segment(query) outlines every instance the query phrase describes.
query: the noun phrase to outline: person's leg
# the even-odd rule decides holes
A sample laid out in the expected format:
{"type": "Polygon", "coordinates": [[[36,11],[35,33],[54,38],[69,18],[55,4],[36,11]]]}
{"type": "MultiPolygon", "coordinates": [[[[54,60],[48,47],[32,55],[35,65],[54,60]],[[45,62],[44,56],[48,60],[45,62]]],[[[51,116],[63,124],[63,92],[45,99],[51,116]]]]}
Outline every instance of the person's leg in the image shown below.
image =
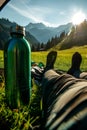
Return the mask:
{"type": "MultiPolygon", "coordinates": [[[[57,57],[57,52],[56,51],[50,51],[47,56],[47,59],[46,59],[46,65],[45,68],[41,68],[37,65],[37,66],[32,67],[32,69],[31,69],[31,76],[32,76],[32,78],[34,78],[36,85],[41,86],[41,81],[42,81],[42,78],[45,72],[51,69],[54,69],[54,64],[56,60],[56,57],[57,57]]],[[[49,72],[48,72],[49,73],[49,72]]],[[[49,75],[49,74],[48,75],[49,75]]]]}
{"type": "Polygon", "coordinates": [[[49,70],[44,73],[42,83],[42,84],[44,88],[46,84],[47,87],[47,84],[53,81],[59,76],[61,76],[59,74],[54,71],[54,70],[51,69],[49,70]]]}
{"type": "Polygon", "coordinates": [[[87,81],[87,72],[82,72],[80,75],[80,79],[86,79],[87,81]]]}
{"type": "Polygon", "coordinates": [[[70,129],[75,130],[75,129],[84,130],[82,129],[86,130],[87,128],[86,121],[87,123],[87,82],[83,80],[77,79],[67,74],[62,75],[58,75],[57,73],[52,70],[48,70],[50,71],[45,72],[43,76],[42,88],[43,106],[43,122],[44,122],[42,127],[43,127],[44,130],[47,129],[56,129],[60,130],[64,129],[66,130],[70,129]]]}
{"type": "Polygon", "coordinates": [[[54,69],[54,64],[56,60],[57,56],[57,52],[55,51],[50,51],[47,56],[46,63],[45,71],[49,70],[50,69],[54,69]]]}

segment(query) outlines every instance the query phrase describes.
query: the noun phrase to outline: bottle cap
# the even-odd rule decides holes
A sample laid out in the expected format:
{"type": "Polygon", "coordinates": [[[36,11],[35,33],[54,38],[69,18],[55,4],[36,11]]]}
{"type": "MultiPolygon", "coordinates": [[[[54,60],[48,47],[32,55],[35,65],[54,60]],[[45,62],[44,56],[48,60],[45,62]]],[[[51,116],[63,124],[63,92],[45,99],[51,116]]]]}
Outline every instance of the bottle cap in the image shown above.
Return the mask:
{"type": "Polygon", "coordinates": [[[11,26],[10,31],[10,33],[16,33],[21,34],[25,36],[25,28],[21,26],[17,25],[13,25],[15,26],[11,26]]]}

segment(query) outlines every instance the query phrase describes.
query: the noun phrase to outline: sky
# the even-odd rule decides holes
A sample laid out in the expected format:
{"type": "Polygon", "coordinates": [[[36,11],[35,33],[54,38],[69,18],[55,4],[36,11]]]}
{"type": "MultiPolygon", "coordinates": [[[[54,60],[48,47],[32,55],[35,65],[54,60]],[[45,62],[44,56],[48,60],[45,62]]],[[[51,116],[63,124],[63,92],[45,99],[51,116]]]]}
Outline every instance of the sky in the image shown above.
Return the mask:
{"type": "Polygon", "coordinates": [[[48,26],[50,26],[57,27],[57,26],[66,24],[73,21],[72,20],[72,19],[76,13],[80,12],[85,15],[85,18],[87,18],[87,0],[10,0],[6,6],[1,10],[0,14],[0,18],[4,18],[8,19],[12,22],[16,22],[18,24],[22,26],[25,26],[29,24],[30,23],[42,23],[48,26]]]}

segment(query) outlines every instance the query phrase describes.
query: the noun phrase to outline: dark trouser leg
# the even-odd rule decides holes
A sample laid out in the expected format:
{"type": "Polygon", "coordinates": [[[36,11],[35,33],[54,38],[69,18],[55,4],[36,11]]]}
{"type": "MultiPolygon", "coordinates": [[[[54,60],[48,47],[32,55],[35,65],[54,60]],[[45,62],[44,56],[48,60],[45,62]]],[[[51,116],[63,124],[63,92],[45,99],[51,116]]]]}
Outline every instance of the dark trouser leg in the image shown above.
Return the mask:
{"type": "Polygon", "coordinates": [[[49,70],[44,75],[42,84],[43,90],[42,89],[43,102],[43,106],[44,116],[43,114],[44,121],[43,125],[44,129],[51,130],[57,130],[55,129],[61,130],[65,129],[66,130],[87,130],[87,94],[87,82],[83,80],[75,79],[75,78],[71,76],[66,74],[64,75],[59,75],[54,72],[55,71],[49,70]]]}

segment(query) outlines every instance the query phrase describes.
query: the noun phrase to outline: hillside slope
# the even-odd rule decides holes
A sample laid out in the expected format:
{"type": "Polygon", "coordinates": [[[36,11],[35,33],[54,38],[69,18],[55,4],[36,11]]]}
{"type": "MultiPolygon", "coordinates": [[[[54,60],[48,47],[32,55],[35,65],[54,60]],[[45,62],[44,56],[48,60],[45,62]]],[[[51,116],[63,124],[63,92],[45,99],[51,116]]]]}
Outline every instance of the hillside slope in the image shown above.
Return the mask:
{"type": "Polygon", "coordinates": [[[70,48],[74,46],[80,46],[87,45],[87,21],[85,20],[84,22],[79,25],[75,26],[73,26],[69,34],[55,47],[61,50],[70,48]]]}
{"type": "MultiPolygon", "coordinates": [[[[3,50],[4,46],[4,45],[9,38],[10,36],[10,27],[17,24],[13,22],[14,23],[11,22],[7,19],[0,19],[0,50],[3,50]]],[[[27,31],[25,32],[26,36],[25,36],[27,40],[28,40],[32,48],[32,44],[34,46],[38,46],[39,42],[37,39],[28,32],[27,31]]]]}

